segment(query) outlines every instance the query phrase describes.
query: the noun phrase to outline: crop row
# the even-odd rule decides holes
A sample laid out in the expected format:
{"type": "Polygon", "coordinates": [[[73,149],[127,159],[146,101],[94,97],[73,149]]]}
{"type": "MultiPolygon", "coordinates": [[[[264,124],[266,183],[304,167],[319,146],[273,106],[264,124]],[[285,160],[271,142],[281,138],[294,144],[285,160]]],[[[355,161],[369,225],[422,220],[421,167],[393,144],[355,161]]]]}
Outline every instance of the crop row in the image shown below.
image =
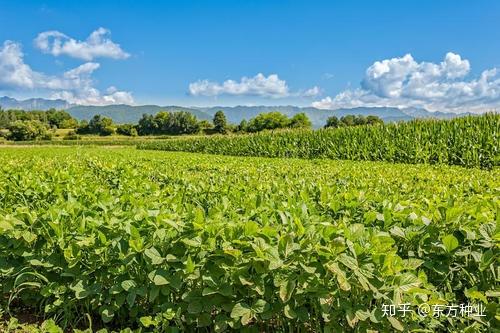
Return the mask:
{"type": "Polygon", "coordinates": [[[451,120],[418,120],[402,123],[395,123],[384,125],[351,127],[313,131],[301,130],[278,132],[270,132],[248,135],[221,136],[189,138],[182,138],[164,141],[138,143],[138,149],[197,152],[239,156],[286,157],[311,158],[325,158],[351,160],[384,161],[413,164],[418,163],[459,165],[467,167],[489,168],[500,165],[500,146],[499,142],[500,114],[488,114],[480,116],[473,116],[458,118],[451,120]]]}
{"type": "Polygon", "coordinates": [[[193,154],[94,148],[81,149],[46,147],[25,149],[1,149],[0,161],[0,314],[16,316],[29,312],[35,320],[52,319],[61,327],[85,327],[119,329],[127,327],[163,332],[175,330],[317,332],[414,330],[435,331],[489,331],[499,324],[498,288],[499,270],[499,170],[468,170],[458,167],[414,165],[393,165],[386,163],[316,160],[247,158],[193,154]],[[434,305],[483,304],[485,317],[423,317],[413,313],[388,317],[382,311],[384,305],[409,303],[413,309],[424,303],[434,305]]]}
{"type": "Polygon", "coordinates": [[[113,139],[96,139],[74,140],[47,140],[25,141],[0,141],[0,145],[9,146],[9,145],[14,146],[135,146],[140,143],[144,142],[161,141],[165,140],[169,137],[165,137],[160,139],[113,139]]]}

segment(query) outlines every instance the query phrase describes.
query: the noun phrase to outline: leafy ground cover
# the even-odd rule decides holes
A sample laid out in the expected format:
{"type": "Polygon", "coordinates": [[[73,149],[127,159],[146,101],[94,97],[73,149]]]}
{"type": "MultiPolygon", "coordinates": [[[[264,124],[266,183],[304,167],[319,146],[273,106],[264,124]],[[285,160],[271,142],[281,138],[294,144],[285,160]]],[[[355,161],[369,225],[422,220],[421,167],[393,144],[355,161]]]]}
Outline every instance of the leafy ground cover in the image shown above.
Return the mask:
{"type": "Polygon", "coordinates": [[[300,130],[261,133],[249,135],[245,135],[181,138],[166,141],[142,142],[137,145],[141,149],[198,152],[216,154],[240,156],[287,157],[308,158],[324,158],[369,161],[385,161],[401,163],[421,163],[459,165],[469,167],[489,168],[500,165],[500,148],[499,144],[500,122],[500,114],[486,114],[481,116],[456,118],[452,120],[417,120],[408,122],[374,126],[347,127],[314,131],[300,130]]]}
{"type": "Polygon", "coordinates": [[[0,146],[135,146],[140,143],[144,142],[161,141],[169,139],[171,137],[151,138],[124,138],[120,137],[112,138],[106,138],[93,137],[89,138],[85,138],[80,140],[48,140],[26,141],[0,141],[0,146]]]}
{"type": "Polygon", "coordinates": [[[12,317],[27,317],[57,333],[57,327],[119,330],[129,327],[135,330],[165,332],[173,331],[338,332],[346,331],[491,332],[499,326],[499,218],[500,170],[465,169],[460,167],[321,160],[248,158],[171,152],[139,151],[131,149],[35,147],[27,149],[1,148],[0,156],[0,313],[13,330],[23,330],[12,317]],[[383,305],[409,303],[413,309],[424,303],[433,305],[483,304],[484,316],[420,316],[415,311],[404,315],[384,316],[383,305]]]}

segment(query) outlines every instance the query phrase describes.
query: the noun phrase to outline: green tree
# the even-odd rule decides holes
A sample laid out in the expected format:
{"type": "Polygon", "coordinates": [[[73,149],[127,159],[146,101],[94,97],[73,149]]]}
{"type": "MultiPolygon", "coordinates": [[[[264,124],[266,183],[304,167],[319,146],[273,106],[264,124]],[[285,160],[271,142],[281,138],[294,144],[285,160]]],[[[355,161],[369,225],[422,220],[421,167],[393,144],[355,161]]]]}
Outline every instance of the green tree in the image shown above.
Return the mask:
{"type": "MultiPolygon", "coordinates": [[[[73,126],[76,122],[76,120],[68,113],[64,111],[60,110],[51,109],[47,111],[46,110],[45,115],[46,119],[49,125],[49,126],[59,128],[75,128],[73,127],[64,127],[67,126],[73,126]]],[[[42,115],[40,115],[38,119],[42,120],[42,115]]]]}
{"type": "Polygon", "coordinates": [[[337,128],[341,126],[341,122],[339,120],[336,116],[329,116],[327,120],[325,125],[324,128],[337,128]]]}
{"type": "Polygon", "coordinates": [[[298,113],[291,118],[289,123],[289,127],[294,128],[309,128],[313,127],[311,122],[305,113],[298,113]]]}
{"type": "Polygon", "coordinates": [[[355,118],[357,118],[353,115],[348,115],[341,117],[341,119],[340,120],[343,125],[348,126],[354,126],[355,124],[355,118]]]}
{"type": "Polygon", "coordinates": [[[271,112],[267,113],[262,113],[251,119],[248,124],[248,132],[258,132],[264,130],[270,130],[282,128],[286,128],[289,124],[289,120],[287,116],[279,112],[271,112]]]}
{"type": "Polygon", "coordinates": [[[377,116],[371,115],[370,115],[366,117],[367,124],[369,125],[373,125],[382,124],[384,123],[382,119],[377,116]]]}
{"type": "Polygon", "coordinates": [[[225,115],[223,111],[217,111],[215,114],[213,119],[214,129],[215,132],[223,134],[227,133],[227,120],[225,115]]]}
{"type": "Polygon", "coordinates": [[[158,129],[157,124],[153,115],[149,114],[143,114],[141,119],[139,121],[137,126],[137,130],[139,135],[150,135],[154,134],[158,132],[158,129]]]}
{"type": "Polygon", "coordinates": [[[9,133],[7,137],[9,140],[20,141],[28,141],[44,139],[50,139],[50,135],[48,131],[47,125],[38,120],[28,120],[24,121],[18,120],[9,125],[8,129],[9,133]]]}
{"type": "Polygon", "coordinates": [[[134,125],[130,124],[121,124],[117,126],[116,129],[117,134],[128,136],[137,136],[138,134],[137,130],[134,125]]]}
{"type": "Polygon", "coordinates": [[[361,115],[360,115],[354,118],[354,124],[355,126],[366,125],[367,123],[367,121],[365,117],[361,115]]]}
{"type": "Polygon", "coordinates": [[[104,117],[100,115],[96,115],[86,124],[84,121],[76,131],[77,134],[96,134],[106,136],[114,134],[115,130],[112,119],[108,117],[104,117]]]}
{"type": "Polygon", "coordinates": [[[60,122],[58,128],[71,129],[77,128],[78,126],[78,122],[76,119],[72,118],[68,119],[65,119],[60,122]]]}
{"type": "Polygon", "coordinates": [[[238,126],[237,129],[238,132],[246,132],[248,129],[248,123],[246,119],[243,119],[238,126]]]}

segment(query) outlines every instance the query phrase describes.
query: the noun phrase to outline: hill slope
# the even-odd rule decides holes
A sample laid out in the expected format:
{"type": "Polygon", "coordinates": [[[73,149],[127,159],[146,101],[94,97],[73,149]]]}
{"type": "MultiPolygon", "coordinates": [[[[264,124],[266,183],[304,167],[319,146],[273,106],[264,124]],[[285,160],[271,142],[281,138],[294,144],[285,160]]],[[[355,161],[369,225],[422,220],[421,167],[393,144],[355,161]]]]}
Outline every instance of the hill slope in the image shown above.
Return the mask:
{"type": "Polygon", "coordinates": [[[107,106],[73,106],[66,111],[79,120],[85,119],[87,120],[98,114],[104,116],[112,118],[115,123],[137,123],[143,114],[155,114],[161,111],[175,112],[180,111],[185,111],[193,114],[200,120],[206,119],[208,120],[212,118],[211,116],[200,110],[193,109],[175,106],[167,106],[163,107],[155,105],[132,106],[128,105],[111,105],[107,106]]]}

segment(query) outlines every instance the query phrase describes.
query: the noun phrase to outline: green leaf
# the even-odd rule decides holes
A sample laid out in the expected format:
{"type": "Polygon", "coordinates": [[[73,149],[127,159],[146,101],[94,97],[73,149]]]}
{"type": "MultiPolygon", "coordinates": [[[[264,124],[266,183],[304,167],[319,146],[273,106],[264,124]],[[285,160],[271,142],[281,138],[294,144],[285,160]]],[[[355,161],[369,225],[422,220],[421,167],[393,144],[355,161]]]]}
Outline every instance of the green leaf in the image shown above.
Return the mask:
{"type": "Polygon", "coordinates": [[[55,323],[53,319],[48,319],[42,323],[41,328],[44,333],[62,333],[64,332],[62,328],[61,328],[55,323]]]}
{"type": "Polygon", "coordinates": [[[262,313],[268,308],[268,304],[265,300],[261,299],[259,299],[252,304],[252,310],[256,313],[262,313]]]}
{"type": "Polygon", "coordinates": [[[333,273],[335,274],[340,287],[343,290],[348,291],[352,288],[348,281],[345,273],[339,266],[336,262],[328,264],[327,263],[327,268],[333,273]]]}
{"type": "Polygon", "coordinates": [[[193,314],[197,314],[201,312],[203,307],[201,300],[197,299],[192,301],[188,304],[187,312],[193,314]]]}
{"type": "Polygon", "coordinates": [[[446,236],[442,238],[442,242],[447,252],[451,252],[459,246],[459,243],[456,237],[452,235],[446,235],[446,236]]]}
{"type": "Polygon", "coordinates": [[[140,321],[143,326],[147,328],[151,326],[156,326],[157,324],[155,320],[153,320],[151,316],[145,316],[140,318],[140,321]]]}
{"type": "Polygon", "coordinates": [[[163,263],[164,262],[164,258],[162,258],[160,253],[153,247],[146,249],[144,253],[151,261],[152,264],[155,265],[159,265],[163,263]]]}
{"type": "Polygon", "coordinates": [[[109,322],[113,319],[115,314],[112,308],[108,306],[105,306],[101,312],[101,317],[104,323],[108,323],[109,322]]]}
{"type": "Polygon", "coordinates": [[[289,304],[287,304],[284,308],[284,313],[287,318],[291,319],[295,319],[297,316],[296,312],[295,312],[289,304]]]}
{"type": "Polygon", "coordinates": [[[130,308],[132,308],[135,302],[136,297],[136,293],[137,292],[133,291],[129,293],[128,292],[127,298],[127,302],[130,308]]]}
{"type": "Polygon", "coordinates": [[[295,288],[296,284],[294,280],[288,280],[286,281],[282,281],[280,285],[279,296],[283,303],[285,303],[289,301],[295,288]]]}
{"type": "Polygon", "coordinates": [[[390,317],[387,317],[389,321],[393,327],[395,329],[399,331],[404,331],[404,328],[402,324],[394,317],[388,316],[390,317]]]}
{"type": "Polygon", "coordinates": [[[152,272],[148,274],[148,276],[153,283],[157,286],[160,286],[169,284],[168,278],[168,274],[165,270],[161,269],[157,269],[159,270],[152,271],[152,272]]]}
{"type": "Polygon", "coordinates": [[[231,312],[230,317],[235,319],[240,318],[247,314],[251,315],[252,310],[251,310],[250,306],[245,303],[239,303],[235,304],[231,312]]]}
{"type": "Polygon", "coordinates": [[[195,269],[195,264],[189,255],[185,263],[185,268],[187,273],[193,273],[195,269]]]}
{"type": "Polygon", "coordinates": [[[135,288],[136,286],[136,285],[135,281],[131,280],[126,280],[121,283],[121,288],[122,286],[123,290],[128,291],[132,288],[135,288]]]}

